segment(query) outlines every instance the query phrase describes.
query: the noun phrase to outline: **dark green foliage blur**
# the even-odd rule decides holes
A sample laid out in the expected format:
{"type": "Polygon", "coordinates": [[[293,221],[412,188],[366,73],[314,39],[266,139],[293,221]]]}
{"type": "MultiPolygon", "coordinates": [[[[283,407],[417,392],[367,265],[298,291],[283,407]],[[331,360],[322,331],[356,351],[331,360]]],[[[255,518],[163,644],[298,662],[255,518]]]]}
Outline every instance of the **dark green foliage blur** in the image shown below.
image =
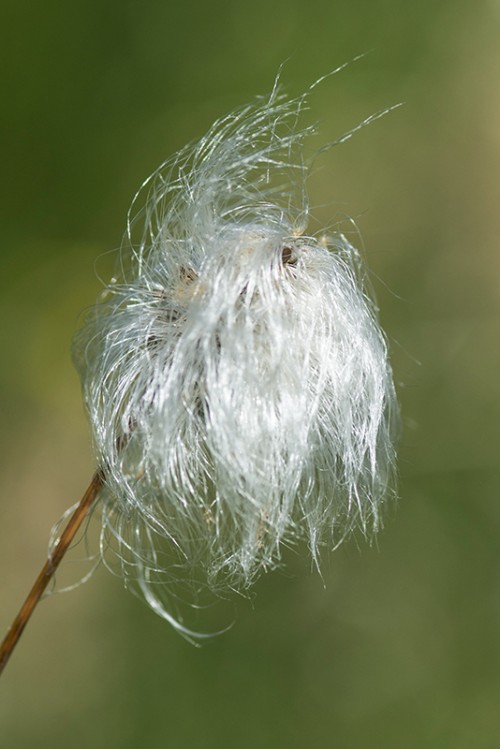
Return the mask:
{"type": "MultiPolygon", "coordinates": [[[[495,749],[500,731],[500,513],[498,465],[500,409],[498,374],[500,367],[500,2],[496,0],[329,0],[224,1],[110,0],[2,1],[0,264],[0,403],[1,413],[0,628],[5,631],[42,565],[52,524],[85,490],[93,465],[78,383],[70,361],[70,342],[82,310],[92,303],[113,266],[112,250],[120,244],[128,205],[144,178],[173,151],[203,134],[214,119],[270,89],[281,62],[283,87],[294,96],[320,76],[364,51],[371,53],[316,89],[310,99],[309,121],[320,123],[310,148],[318,148],[374,112],[402,101],[405,105],[322,157],[310,181],[312,229],[342,227],[365,252],[390,345],[403,414],[399,469],[399,505],[389,510],[385,528],[373,546],[356,538],[325,559],[323,580],[312,570],[305,554],[289,554],[286,571],[269,574],[257,584],[253,601],[229,601],[209,613],[215,630],[235,618],[233,629],[199,649],[191,647],[101,568],[87,584],[42,602],[0,682],[0,743],[7,748],[131,749],[161,747],[220,749],[331,747],[338,749],[495,749]]],[[[83,541],[58,576],[59,587],[75,582],[88,568],[83,541]]]]}

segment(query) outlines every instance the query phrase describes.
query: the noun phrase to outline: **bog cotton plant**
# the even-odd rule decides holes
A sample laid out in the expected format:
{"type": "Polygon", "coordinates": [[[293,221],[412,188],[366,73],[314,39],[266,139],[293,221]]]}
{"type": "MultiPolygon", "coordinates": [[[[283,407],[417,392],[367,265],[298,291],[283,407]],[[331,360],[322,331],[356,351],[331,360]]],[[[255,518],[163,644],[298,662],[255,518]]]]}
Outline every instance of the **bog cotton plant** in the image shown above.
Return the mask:
{"type": "Polygon", "coordinates": [[[306,539],[316,564],[322,546],[333,547],[356,529],[369,536],[380,528],[383,503],[388,496],[394,459],[393,434],[395,395],[385,339],[378,322],[375,305],[368,295],[360,255],[343,235],[308,235],[305,184],[309,166],[302,156],[303,141],[312,129],[296,125],[306,97],[288,100],[275,88],[270,96],[220,119],[203,138],[166,161],[144,184],[134,200],[115,274],[75,338],[74,356],[82,381],[99,467],[96,490],[102,513],[101,545],[105,559],[113,549],[128,584],[142,594],[152,608],[185,634],[191,634],[173,614],[172,591],[183,585],[185,595],[197,597],[204,591],[246,591],[260,573],[279,564],[283,549],[306,539]]]}
{"type": "Polygon", "coordinates": [[[217,122],[203,139],[166,162],[145,183],[135,199],[117,273],[75,340],[75,352],[100,465],[107,479],[103,499],[103,532],[115,539],[125,576],[135,582],[154,609],[168,619],[168,582],[193,580],[216,591],[248,588],[259,573],[278,564],[283,547],[305,538],[316,561],[320,544],[334,545],[357,527],[366,534],[378,528],[393,459],[392,428],[394,392],[385,341],[365,289],[359,255],[343,236],[313,238],[305,233],[306,204],[295,204],[291,183],[303,187],[306,168],[298,156],[306,131],[295,129],[303,98],[291,102],[276,93],[217,122]]]}

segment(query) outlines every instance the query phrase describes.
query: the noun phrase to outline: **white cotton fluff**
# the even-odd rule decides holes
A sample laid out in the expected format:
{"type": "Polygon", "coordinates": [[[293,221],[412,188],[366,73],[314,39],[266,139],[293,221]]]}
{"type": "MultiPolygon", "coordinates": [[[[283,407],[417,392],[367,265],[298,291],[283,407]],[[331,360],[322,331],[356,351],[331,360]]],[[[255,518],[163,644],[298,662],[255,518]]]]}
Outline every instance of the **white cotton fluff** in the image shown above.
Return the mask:
{"type": "Polygon", "coordinates": [[[377,320],[376,307],[367,294],[360,256],[343,235],[317,238],[304,234],[308,211],[303,189],[307,170],[301,159],[301,145],[310,128],[298,130],[296,123],[305,97],[290,101],[274,90],[271,95],[218,121],[201,140],[168,160],[145,182],[133,202],[116,274],[76,336],[74,349],[100,468],[104,475],[102,550],[112,545],[121,562],[122,574],[158,614],[189,635],[173,611],[179,582],[188,598],[206,588],[217,593],[246,590],[260,573],[279,564],[283,548],[306,539],[316,564],[321,546],[334,547],[356,528],[369,536],[380,527],[382,506],[389,495],[394,461],[393,436],[397,407],[385,340],[377,320]]]}

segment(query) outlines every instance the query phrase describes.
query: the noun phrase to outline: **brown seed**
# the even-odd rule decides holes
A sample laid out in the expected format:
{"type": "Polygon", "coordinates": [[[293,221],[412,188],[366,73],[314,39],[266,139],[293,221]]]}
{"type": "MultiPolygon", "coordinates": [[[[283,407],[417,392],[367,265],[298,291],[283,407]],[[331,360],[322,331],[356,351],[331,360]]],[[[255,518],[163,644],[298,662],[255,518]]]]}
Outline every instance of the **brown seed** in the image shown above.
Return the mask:
{"type": "Polygon", "coordinates": [[[181,266],[180,273],[182,281],[187,283],[191,283],[197,279],[197,275],[193,269],[185,266],[181,266]]]}
{"type": "Polygon", "coordinates": [[[295,265],[297,262],[297,258],[294,251],[292,247],[288,246],[284,246],[281,253],[281,257],[283,265],[295,265]]]}

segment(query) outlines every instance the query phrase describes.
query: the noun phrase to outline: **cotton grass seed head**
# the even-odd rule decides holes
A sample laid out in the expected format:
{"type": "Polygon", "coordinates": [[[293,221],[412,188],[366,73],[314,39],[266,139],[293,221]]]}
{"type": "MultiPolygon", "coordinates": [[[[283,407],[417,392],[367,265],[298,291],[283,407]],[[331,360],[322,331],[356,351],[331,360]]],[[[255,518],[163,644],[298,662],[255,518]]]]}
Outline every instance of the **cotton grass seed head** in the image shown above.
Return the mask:
{"type": "Polygon", "coordinates": [[[102,499],[102,548],[113,546],[128,584],[141,593],[152,608],[182,631],[187,631],[173,613],[179,583],[193,600],[205,589],[219,593],[246,590],[260,573],[279,564],[283,548],[306,540],[316,563],[321,546],[333,547],[356,529],[370,535],[380,527],[382,507],[388,495],[394,459],[393,428],[396,403],[385,339],[378,323],[375,307],[367,293],[360,255],[343,235],[314,237],[306,234],[308,209],[304,190],[308,166],[302,159],[302,144],[310,129],[296,126],[306,97],[288,101],[275,90],[269,96],[218,121],[201,140],[168,160],[144,183],[133,203],[115,275],[75,338],[74,355],[81,378],[99,464],[106,481],[102,499]]]}

